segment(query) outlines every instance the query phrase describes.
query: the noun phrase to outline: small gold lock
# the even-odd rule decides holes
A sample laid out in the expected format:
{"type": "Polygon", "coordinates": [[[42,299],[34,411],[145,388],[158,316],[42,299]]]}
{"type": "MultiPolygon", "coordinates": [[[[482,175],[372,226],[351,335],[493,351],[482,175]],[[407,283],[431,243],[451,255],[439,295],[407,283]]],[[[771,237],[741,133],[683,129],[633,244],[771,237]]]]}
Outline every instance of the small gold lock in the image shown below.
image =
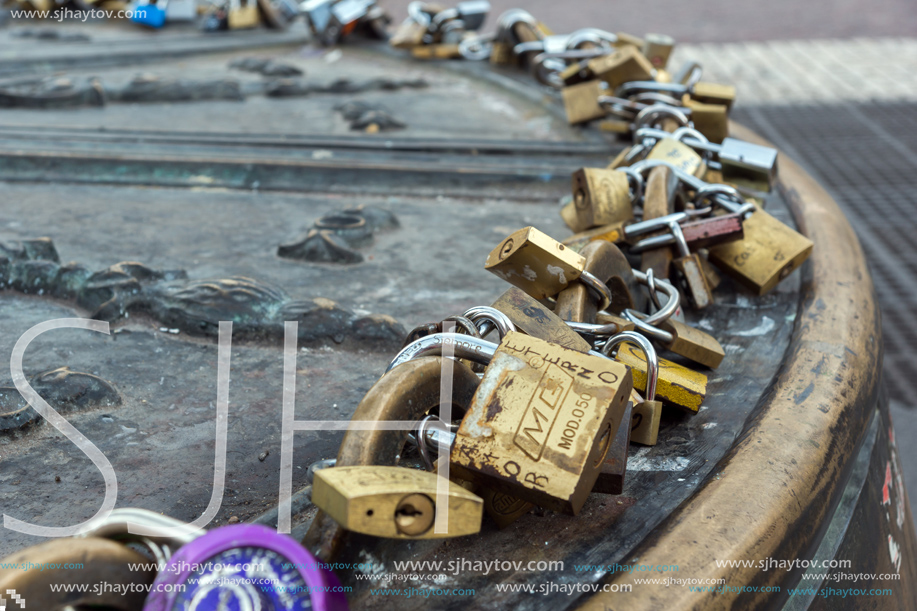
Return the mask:
{"type": "Polygon", "coordinates": [[[458,44],[432,44],[413,47],[411,50],[412,56],[417,59],[431,60],[438,59],[453,59],[462,57],[458,44]]]}
{"type": "Polygon", "coordinates": [[[728,107],[720,104],[708,104],[694,101],[688,96],[684,96],[683,101],[684,106],[692,111],[690,117],[695,129],[702,133],[710,142],[721,143],[729,136],[728,119],[728,107]]]}
{"type": "Polygon", "coordinates": [[[513,496],[553,510],[576,514],[585,502],[597,479],[608,450],[620,424],[632,385],[631,374],[625,365],[603,357],[583,354],[514,331],[504,337],[458,430],[451,455],[452,468],[461,476],[513,496]]]}
{"type": "Polygon", "coordinates": [[[709,259],[722,270],[759,295],[767,293],[803,263],[812,252],[813,244],[810,240],[778,220],[763,210],[758,209],[743,222],[744,239],[715,246],[709,249],[709,259]]]}
{"type": "Polygon", "coordinates": [[[552,297],[578,279],[585,265],[585,258],[533,227],[525,227],[515,232],[502,241],[488,256],[485,265],[486,269],[537,299],[552,297]]]}
{"type": "Polygon", "coordinates": [[[645,159],[663,161],[686,173],[699,177],[703,177],[707,170],[706,164],[701,156],[692,148],[674,138],[665,137],[658,140],[645,159]]]}
{"type": "Polygon", "coordinates": [[[574,199],[574,209],[579,220],[578,226],[585,226],[589,228],[620,222],[625,222],[633,219],[633,208],[627,174],[621,171],[601,168],[582,168],[572,174],[572,191],[574,199]]]}
{"type": "MultiPolygon", "coordinates": [[[[691,413],[698,412],[706,394],[707,376],[663,358],[658,358],[658,364],[659,370],[656,397],[670,403],[691,413]]],[[[619,348],[616,359],[630,367],[633,374],[634,388],[642,391],[646,389],[646,359],[640,350],[628,344],[624,344],[619,348]]]]}
{"type": "Polygon", "coordinates": [[[523,291],[517,288],[510,288],[493,303],[493,307],[506,315],[517,329],[531,336],[584,353],[591,349],[591,345],[586,341],[553,312],[523,291]]]}
{"type": "MultiPolygon", "coordinates": [[[[622,221],[579,232],[563,240],[562,243],[572,250],[581,253],[582,249],[588,244],[593,241],[607,241],[613,243],[619,243],[624,241],[624,229],[626,222],[622,221]]],[[[570,205],[575,205],[572,201],[570,205]]]]}
{"type": "Polygon", "coordinates": [[[662,330],[672,334],[674,340],[666,345],[666,348],[672,352],[713,369],[717,368],[725,357],[725,352],[722,346],[715,337],[697,328],[670,318],[659,325],[662,330]]]}
{"type": "Polygon", "coordinates": [[[423,38],[427,31],[427,27],[419,22],[412,20],[405,20],[396,30],[394,34],[390,37],[389,42],[392,47],[404,49],[411,49],[423,45],[423,38]]]}
{"type": "Polygon", "coordinates": [[[627,45],[610,54],[590,60],[587,65],[589,70],[600,80],[606,82],[612,90],[626,82],[652,80],[654,73],[653,65],[636,46],[627,45]]]}
{"type": "Polygon", "coordinates": [[[631,442],[643,445],[652,446],[657,445],[662,408],[661,402],[655,401],[645,401],[635,390],[631,398],[634,404],[632,415],[630,437],[631,442]]]}
{"type": "Polygon", "coordinates": [[[731,85],[727,85],[705,82],[698,82],[694,86],[690,95],[692,99],[698,102],[706,104],[725,105],[729,111],[736,97],[736,88],[731,85]]]}
{"type": "Polygon", "coordinates": [[[607,111],[599,104],[599,97],[606,94],[600,80],[592,80],[565,87],[561,91],[562,98],[568,122],[573,125],[601,118],[607,115],[607,111]]]}
{"type": "Polygon", "coordinates": [[[437,495],[440,477],[433,473],[400,467],[382,466],[352,466],[327,468],[316,471],[311,498],[315,505],[347,530],[379,537],[402,539],[429,539],[464,536],[479,532],[483,510],[482,499],[454,482],[447,480],[448,524],[446,533],[436,533],[434,527],[437,495]]]}
{"type": "MultiPolygon", "coordinates": [[[[657,70],[664,70],[675,45],[675,40],[667,35],[650,33],[645,36],[644,45],[642,49],[643,54],[657,70]]],[[[659,80],[657,75],[657,81],[659,80]]]]}

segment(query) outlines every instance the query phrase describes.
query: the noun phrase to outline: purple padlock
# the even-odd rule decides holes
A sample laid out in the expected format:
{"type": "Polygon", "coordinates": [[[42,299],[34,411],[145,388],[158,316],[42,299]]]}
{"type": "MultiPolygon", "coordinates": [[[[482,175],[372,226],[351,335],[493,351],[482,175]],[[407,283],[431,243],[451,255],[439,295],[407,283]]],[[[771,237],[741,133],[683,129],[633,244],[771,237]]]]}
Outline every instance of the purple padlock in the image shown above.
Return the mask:
{"type": "Polygon", "coordinates": [[[292,538],[260,525],[232,525],[215,529],[181,547],[158,574],[142,611],[348,611],[347,601],[337,578],[332,572],[321,567],[319,561],[292,538]]]}

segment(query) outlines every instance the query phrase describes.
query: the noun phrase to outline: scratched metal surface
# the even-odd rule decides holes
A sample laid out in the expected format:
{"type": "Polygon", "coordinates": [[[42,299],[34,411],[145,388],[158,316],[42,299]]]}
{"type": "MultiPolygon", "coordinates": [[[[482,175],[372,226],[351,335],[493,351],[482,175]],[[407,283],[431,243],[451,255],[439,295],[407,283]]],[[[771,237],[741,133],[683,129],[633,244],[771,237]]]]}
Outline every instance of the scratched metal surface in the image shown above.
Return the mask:
{"type": "MultiPolygon", "coordinates": [[[[502,237],[529,223],[559,238],[568,234],[556,212],[556,185],[521,201],[512,189],[443,196],[393,180],[397,195],[252,191],[248,189],[78,185],[57,173],[49,182],[4,183],[6,200],[0,212],[0,231],[5,241],[51,236],[63,261],[75,260],[96,271],[120,261],[136,260],[156,269],[185,269],[192,280],[244,275],[283,289],[293,299],[326,297],[359,314],[371,312],[393,316],[407,328],[495,300],[506,286],[482,269],[485,256],[502,237]],[[352,267],[294,262],[276,258],[276,246],[298,237],[319,215],[360,203],[383,206],[398,214],[402,228],[377,234],[373,245],[362,249],[367,261],[352,267]]],[[[727,280],[717,292],[715,305],[692,321],[719,337],[728,357],[710,377],[707,401],[694,417],[665,408],[658,447],[648,449],[632,446],[624,495],[591,497],[578,517],[533,512],[502,532],[486,521],[481,535],[447,542],[394,542],[351,536],[341,561],[379,561],[392,573],[394,559],[565,560],[567,569],[554,573],[449,574],[442,584],[477,589],[474,599],[437,600],[444,607],[557,609],[571,603],[565,594],[515,599],[495,592],[494,582],[526,583],[598,581],[603,575],[576,573],[574,564],[606,564],[621,559],[695,489],[741,433],[783,359],[798,307],[798,271],[767,297],[754,298],[727,280]]],[[[67,365],[110,381],[121,397],[121,406],[90,406],[66,416],[107,454],[119,476],[119,506],[140,506],[190,521],[199,515],[209,498],[212,473],[217,347],[213,336],[191,337],[141,315],[115,321],[112,336],[65,330],[38,339],[25,357],[27,375],[67,365]]],[[[277,501],[282,359],[280,342],[245,340],[233,345],[227,492],[215,526],[234,516],[249,520],[277,501]]],[[[91,516],[101,499],[101,477],[88,460],[49,425],[0,434],[0,508],[5,514],[47,525],[62,525],[91,516]]],[[[584,136],[557,123],[557,108],[543,109],[539,92],[520,94],[519,79],[484,77],[486,66],[445,70],[411,64],[413,70],[435,72],[435,79],[483,89],[499,104],[481,109],[460,98],[447,107],[398,98],[396,103],[412,110],[402,137],[465,134],[473,122],[476,137],[583,141],[584,136]]],[[[347,419],[398,347],[322,340],[304,343],[298,355],[297,419],[347,419]]],[[[9,354],[17,338],[32,325],[49,319],[90,313],[71,301],[6,289],[0,292],[0,354],[9,354]]],[[[224,134],[248,128],[238,115],[214,115],[192,107],[142,113],[150,127],[164,130],[205,129],[224,134]]],[[[128,121],[126,108],[98,111],[16,111],[0,114],[0,123],[64,125],[128,121]]],[[[294,489],[304,484],[307,465],[335,453],[340,434],[296,434],[294,489]]],[[[426,600],[368,596],[368,588],[385,584],[341,572],[342,581],[354,587],[354,608],[421,608],[426,600]]],[[[297,102],[314,120],[297,124],[302,133],[326,133],[331,100],[297,102]]],[[[333,66],[338,73],[364,74],[363,56],[356,53],[333,66]]],[[[3,555],[36,541],[7,531],[0,540],[3,555]]],[[[772,197],[767,210],[789,223],[784,203],[772,197]]],[[[264,115],[262,124],[284,129],[279,115],[264,115]]],[[[163,61],[156,69],[181,71],[183,66],[163,61]]],[[[227,56],[194,62],[224,66],[227,56]]],[[[569,163],[570,156],[558,155],[557,164],[569,163]]],[[[261,114],[271,106],[259,100],[261,114]]]]}

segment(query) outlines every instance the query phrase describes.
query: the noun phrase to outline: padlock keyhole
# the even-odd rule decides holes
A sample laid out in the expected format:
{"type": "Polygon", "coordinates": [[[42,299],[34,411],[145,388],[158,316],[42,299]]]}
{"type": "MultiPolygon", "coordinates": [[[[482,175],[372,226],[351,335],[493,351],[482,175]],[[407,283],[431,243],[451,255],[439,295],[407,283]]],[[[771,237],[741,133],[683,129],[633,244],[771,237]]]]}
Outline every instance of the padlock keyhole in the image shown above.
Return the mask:
{"type": "Polygon", "coordinates": [[[411,494],[402,499],[396,508],[394,517],[397,530],[403,534],[415,536],[425,533],[433,525],[434,511],[434,503],[428,496],[421,494],[411,494]]]}

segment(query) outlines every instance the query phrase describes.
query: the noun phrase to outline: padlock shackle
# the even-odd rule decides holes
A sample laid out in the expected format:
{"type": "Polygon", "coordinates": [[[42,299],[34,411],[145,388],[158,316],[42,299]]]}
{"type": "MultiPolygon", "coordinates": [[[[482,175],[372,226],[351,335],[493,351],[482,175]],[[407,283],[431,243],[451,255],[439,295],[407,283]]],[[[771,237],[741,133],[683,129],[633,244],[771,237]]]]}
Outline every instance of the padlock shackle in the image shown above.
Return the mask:
{"type": "Polygon", "coordinates": [[[495,308],[488,306],[475,306],[465,311],[463,315],[467,318],[474,322],[480,332],[482,338],[495,328],[497,331],[501,340],[507,333],[517,330],[516,326],[506,314],[495,308]]]}
{"type": "Polygon", "coordinates": [[[424,356],[442,356],[444,345],[453,345],[455,357],[471,360],[485,365],[489,363],[497,349],[497,344],[471,336],[454,333],[436,333],[419,339],[402,349],[396,356],[386,370],[386,373],[402,363],[424,356]]]}
{"type": "Polygon", "coordinates": [[[678,290],[669,282],[663,279],[655,278],[650,282],[648,273],[644,273],[635,269],[633,273],[637,280],[648,287],[651,293],[655,293],[654,288],[666,295],[668,299],[664,305],[656,312],[647,316],[644,320],[649,324],[661,323],[669,318],[677,311],[680,300],[680,295],[678,290]]]}
{"type": "Polygon", "coordinates": [[[658,377],[658,357],[655,350],[650,341],[643,336],[633,331],[625,331],[611,338],[606,342],[601,351],[604,355],[610,358],[612,357],[611,352],[612,348],[626,342],[631,342],[637,345],[643,352],[646,358],[647,366],[646,401],[655,401],[655,396],[658,377]]]}

